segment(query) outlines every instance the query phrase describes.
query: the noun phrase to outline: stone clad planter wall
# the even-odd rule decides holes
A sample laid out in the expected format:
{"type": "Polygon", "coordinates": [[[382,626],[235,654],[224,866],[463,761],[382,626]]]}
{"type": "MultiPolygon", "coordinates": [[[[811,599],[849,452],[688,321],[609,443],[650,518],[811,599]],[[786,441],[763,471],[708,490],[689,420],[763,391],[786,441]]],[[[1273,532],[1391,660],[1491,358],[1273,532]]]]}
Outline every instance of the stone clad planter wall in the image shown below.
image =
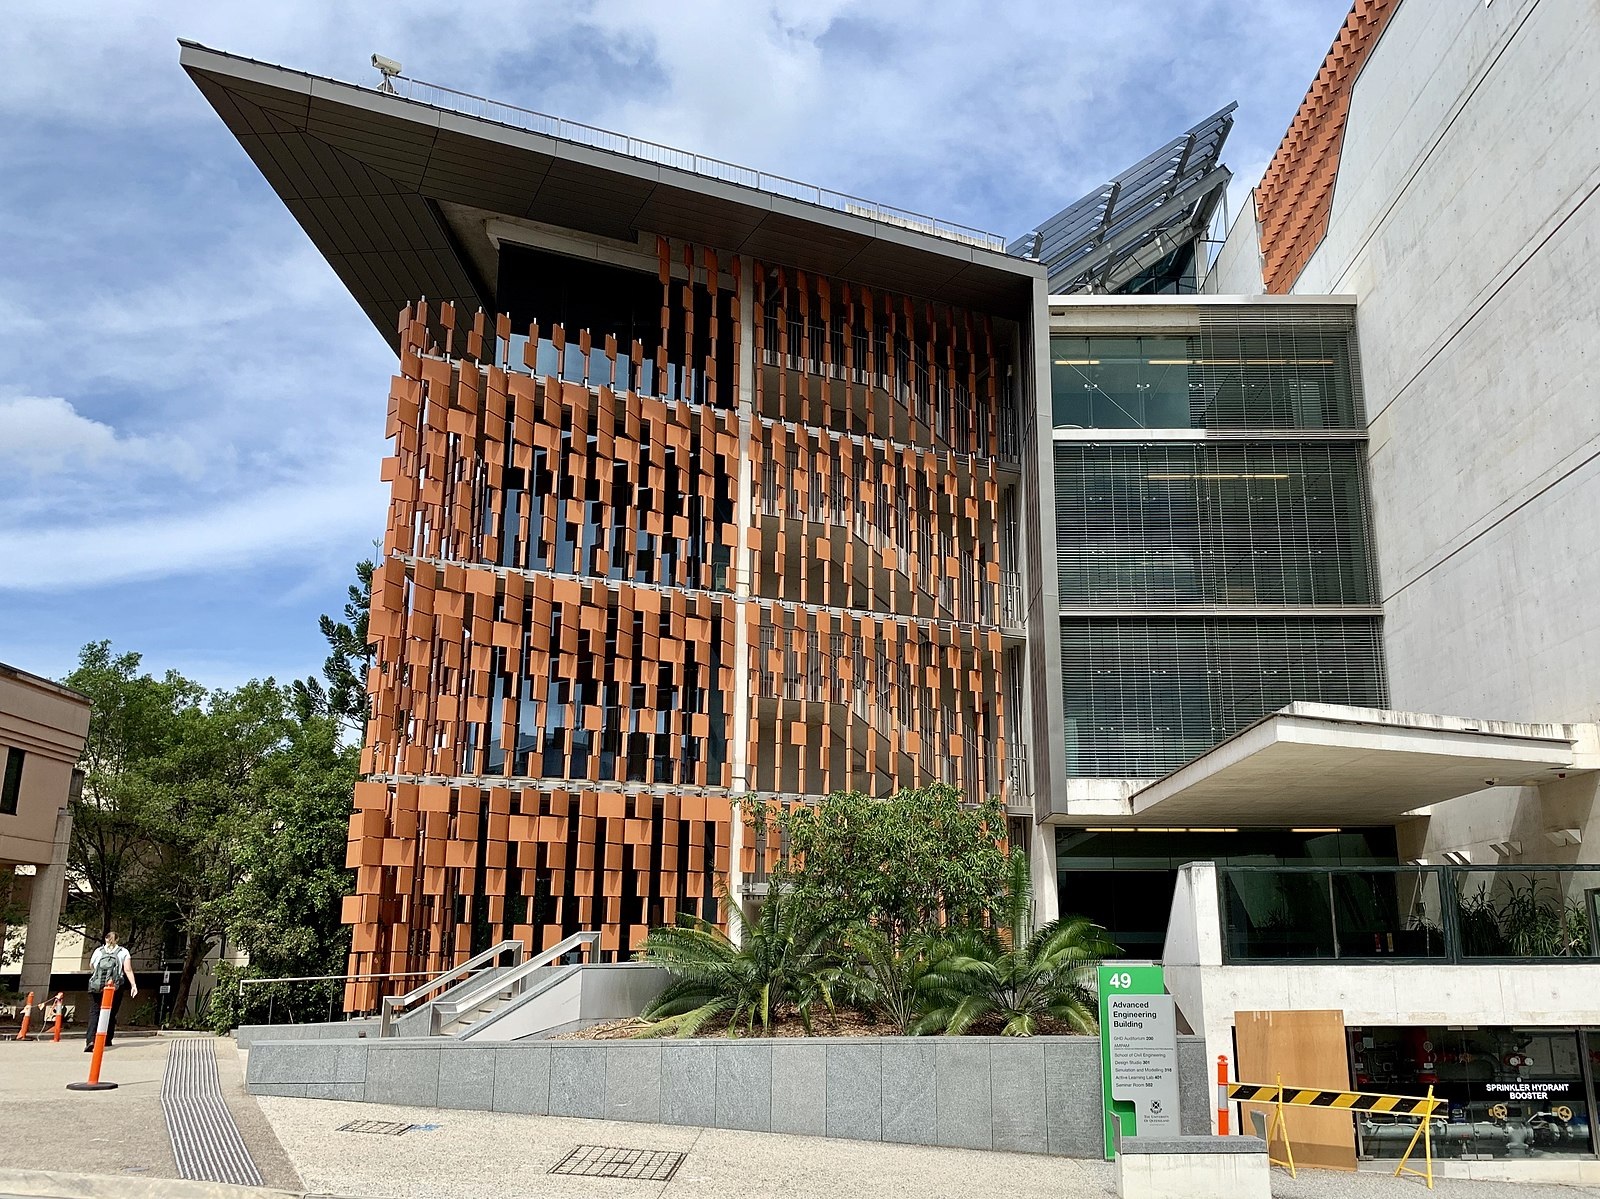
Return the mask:
{"type": "MultiPolygon", "coordinates": [[[[535,1041],[493,1045],[453,1044],[433,1040],[257,1040],[250,1050],[246,1089],[258,1094],[725,1128],[877,1141],[1097,1157],[1102,1153],[1099,1047],[1096,1038],[850,1038],[587,1042],[535,1041]]],[[[1179,1038],[1183,1133],[1208,1132],[1211,1095],[1204,1043],[1197,1037],[1179,1038]]]]}

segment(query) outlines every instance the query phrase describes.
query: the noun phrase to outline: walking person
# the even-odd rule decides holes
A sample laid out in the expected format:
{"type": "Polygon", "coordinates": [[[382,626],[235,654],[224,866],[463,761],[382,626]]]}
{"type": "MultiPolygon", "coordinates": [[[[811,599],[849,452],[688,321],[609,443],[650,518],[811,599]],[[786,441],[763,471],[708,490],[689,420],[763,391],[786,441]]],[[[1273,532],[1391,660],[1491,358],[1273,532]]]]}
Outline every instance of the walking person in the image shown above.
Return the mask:
{"type": "Polygon", "coordinates": [[[122,1000],[124,984],[132,997],[137,997],[138,989],[128,950],[118,944],[118,934],[114,931],[107,931],[103,945],[95,950],[90,960],[89,997],[89,1017],[86,1021],[85,1052],[91,1052],[98,1032],[100,1001],[104,988],[109,984],[115,985],[107,1031],[107,1048],[111,1046],[115,1034],[117,1013],[122,1000]]]}

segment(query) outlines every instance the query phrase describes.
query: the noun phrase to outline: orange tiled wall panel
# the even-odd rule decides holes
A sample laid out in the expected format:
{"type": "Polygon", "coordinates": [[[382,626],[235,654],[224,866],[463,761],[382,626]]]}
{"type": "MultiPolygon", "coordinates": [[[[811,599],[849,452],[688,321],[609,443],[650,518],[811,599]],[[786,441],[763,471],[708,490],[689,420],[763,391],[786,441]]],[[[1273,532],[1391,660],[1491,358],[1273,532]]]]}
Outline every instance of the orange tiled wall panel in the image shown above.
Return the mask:
{"type": "MultiPolygon", "coordinates": [[[[637,949],[648,926],[687,911],[718,919],[717,884],[729,868],[728,712],[734,677],[732,600],[723,590],[737,532],[731,520],[739,426],[725,399],[737,379],[718,380],[716,354],[692,364],[697,300],[711,345],[738,334],[738,305],[713,257],[691,256],[685,265],[696,285],[675,276],[662,248],[663,318],[681,352],[653,356],[550,326],[513,338],[508,322],[417,305],[402,314],[400,371],[392,384],[387,425],[395,453],[383,465],[392,493],[382,561],[375,574],[369,630],[376,647],[364,772],[350,826],[349,862],[358,878],[343,915],[354,926],[351,974],[433,972],[464,960],[475,946],[515,935],[537,949],[581,929],[598,928],[606,957],[637,949]]],[[[406,983],[352,982],[346,1006],[360,1011],[406,983]]]]}
{"type": "Polygon", "coordinates": [[[820,612],[777,604],[762,607],[752,636],[751,691],[754,713],[749,747],[753,790],[781,794],[825,794],[843,788],[884,795],[898,787],[941,781],[959,785],[973,796],[1002,795],[1007,749],[1001,634],[997,631],[847,613],[820,612]]]}
{"type": "MultiPolygon", "coordinates": [[[[718,889],[730,866],[734,785],[780,800],[853,787],[873,794],[941,779],[980,795],[1005,792],[1009,756],[1005,627],[1015,633],[1021,598],[1008,555],[1017,444],[1010,334],[987,318],[757,264],[747,289],[755,310],[741,311],[741,260],[662,240],[656,245],[663,306],[655,351],[587,334],[416,304],[400,317],[400,367],[389,396],[391,505],[368,627],[376,647],[367,742],[350,830],[352,974],[433,973],[508,935],[540,949],[579,929],[599,929],[608,957],[636,950],[649,927],[687,911],[719,919],[718,889]],[[748,704],[747,775],[733,778],[735,697],[748,704]],[[756,370],[740,410],[740,331],[753,346],[756,370]],[[749,455],[749,508],[740,496],[741,451],[749,455]]],[[[365,1011],[409,981],[351,983],[346,1007],[365,1011]]]]}
{"type": "MultiPolygon", "coordinates": [[[[625,956],[640,945],[649,926],[672,921],[680,911],[716,918],[716,884],[729,868],[730,803],[725,797],[627,795],[619,791],[365,781],[357,784],[347,861],[357,872],[357,891],[344,901],[344,920],[353,926],[350,974],[436,973],[469,957],[475,928],[494,942],[505,932],[537,950],[582,929],[600,929],[602,952],[625,956]]],[[[374,980],[348,982],[344,1001],[348,1010],[371,1010],[381,994],[403,990],[420,979],[387,984],[374,980]]]]}
{"type": "Polygon", "coordinates": [[[1327,231],[1348,109],[1356,77],[1400,0],[1356,0],[1255,191],[1265,288],[1269,294],[1288,294],[1327,231]]]}
{"type": "Polygon", "coordinates": [[[753,320],[757,367],[754,383],[757,410],[764,419],[796,422],[966,455],[1016,454],[1015,407],[1005,401],[1012,385],[1009,346],[986,316],[759,263],[755,267],[753,320]]]}
{"type": "Polygon", "coordinates": [[[926,448],[843,436],[810,425],[769,425],[751,442],[756,526],[752,534],[752,588],[758,596],[922,618],[997,626],[1018,620],[1014,571],[1003,570],[1000,532],[1004,516],[999,462],[989,457],[968,459],[926,448]]]}

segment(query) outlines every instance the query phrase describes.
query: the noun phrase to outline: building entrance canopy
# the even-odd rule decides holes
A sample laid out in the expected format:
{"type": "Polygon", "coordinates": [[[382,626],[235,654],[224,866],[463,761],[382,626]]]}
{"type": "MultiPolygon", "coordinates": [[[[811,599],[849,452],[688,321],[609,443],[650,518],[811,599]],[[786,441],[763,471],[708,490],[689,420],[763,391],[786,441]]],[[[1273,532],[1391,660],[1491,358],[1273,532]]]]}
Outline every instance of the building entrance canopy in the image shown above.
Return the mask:
{"type": "Polygon", "coordinates": [[[1389,823],[1412,811],[1498,785],[1537,785],[1600,767],[1594,744],[1594,726],[1509,723],[1312,703],[1295,703],[1256,722],[1195,760],[1131,795],[1127,819],[1142,826],[1256,826],[1359,825],[1389,823]]]}

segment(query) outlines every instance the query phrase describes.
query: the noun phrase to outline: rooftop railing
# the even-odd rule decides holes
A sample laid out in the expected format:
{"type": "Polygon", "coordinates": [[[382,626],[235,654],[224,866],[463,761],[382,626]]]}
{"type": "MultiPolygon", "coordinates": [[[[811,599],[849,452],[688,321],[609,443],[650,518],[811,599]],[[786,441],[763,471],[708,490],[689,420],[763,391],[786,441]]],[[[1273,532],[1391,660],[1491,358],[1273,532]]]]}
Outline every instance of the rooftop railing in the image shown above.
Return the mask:
{"type": "Polygon", "coordinates": [[[1600,866],[1533,865],[1494,867],[1414,866],[1323,867],[1319,866],[1218,866],[1217,871],[1226,962],[1235,963],[1338,960],[1348,962],[1409,961],[1434,963],[1600,961],[1600,866]]]}
{"type": "Polygon", "coordinates": [[[531,132],[665,166],[852,215],[1004,254],[1007,240],[1000,235],[675,148],[414,79],[394,75],[388,79],[397,94],[403,98],[531,132]]]}

